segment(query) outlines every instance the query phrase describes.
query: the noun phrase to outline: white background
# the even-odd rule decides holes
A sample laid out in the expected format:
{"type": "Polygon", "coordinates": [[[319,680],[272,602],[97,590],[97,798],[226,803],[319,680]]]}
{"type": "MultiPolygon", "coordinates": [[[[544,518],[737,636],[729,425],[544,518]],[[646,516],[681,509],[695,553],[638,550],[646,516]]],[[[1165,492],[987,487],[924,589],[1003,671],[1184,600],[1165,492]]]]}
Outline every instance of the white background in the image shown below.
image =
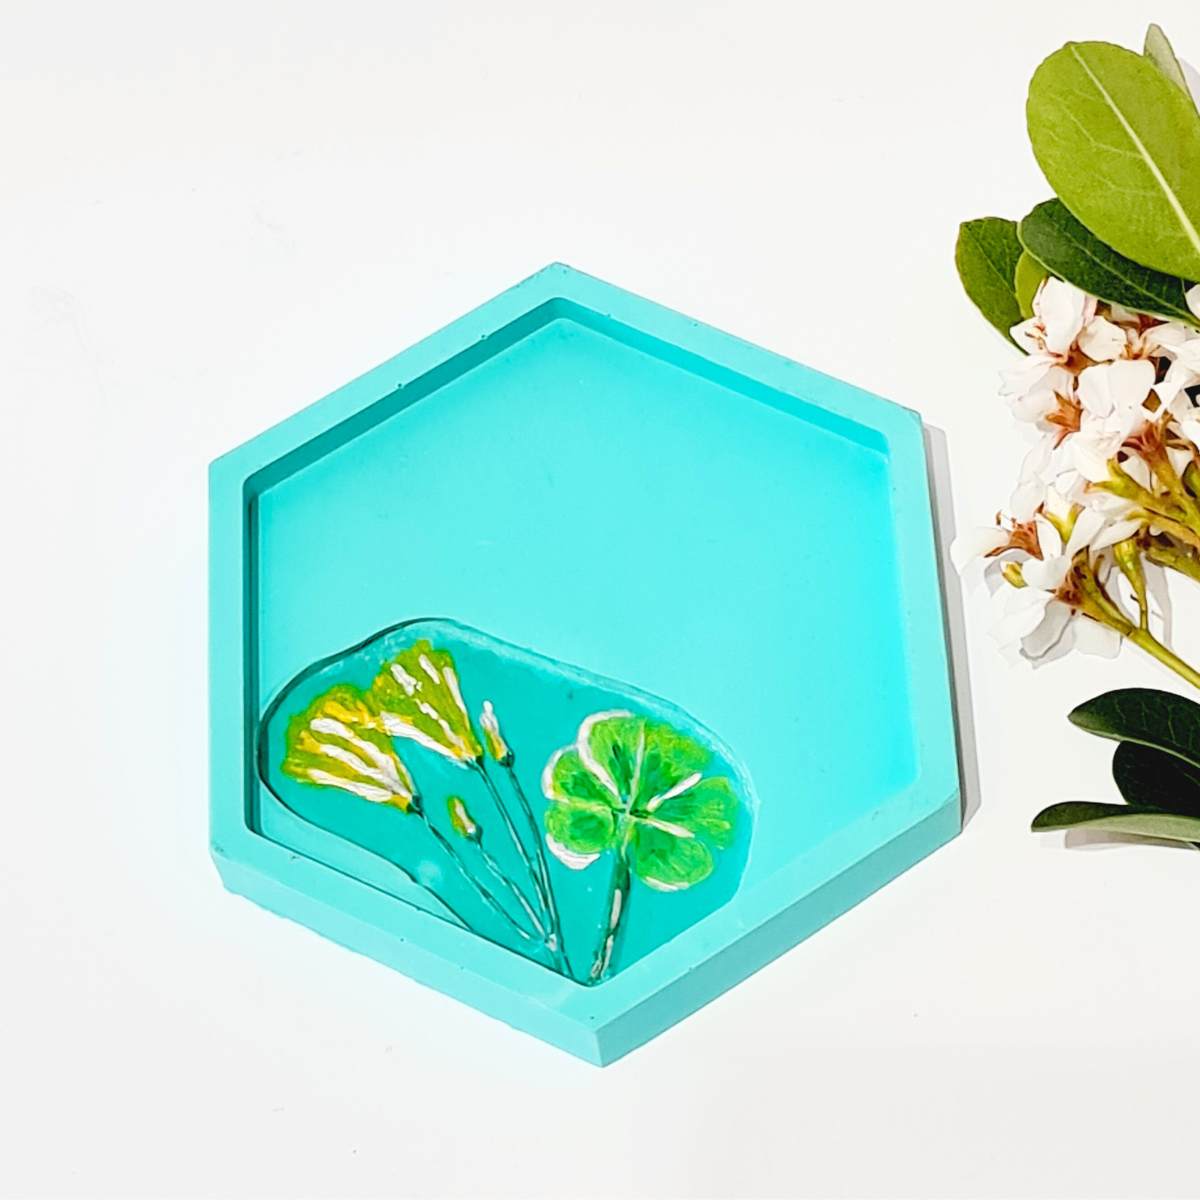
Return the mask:
{"type": "Polygon", "coordinates": [[[3,2],[0,6],[0,376],[4,588],[0,1041],[0,1190],[18,1196],[1150,1196],[1198,1193],[1200,858],[1156,845],[1076,848],[1027,832],[1032,813],[1058,797],[1111,797],[1107,748],[1068,727],[1067,709],[1108,686],[1174,683],[1129,653],[1115,664],[1069,659],[1034,674],[1005,665],[986,636],[986,601],[969,595],[956,673],[974,714],[964,719],[972,816],[961,839],[684,1024],[604,1072],[588,1067],[222,892],[206,852],[206,462],[550,261],[559,259],[913,407],[946,433],[958,522],[983,521],[1007,498],[1022,444],[994,387],[1010,352],[962,298],[950,259],[958,220],[991,212],[1018,215],[1046,194],[1023,135],[1023,89],[1038,60],[1070,37],[1137,42],[1151,17],[1200,58],[1196,3],[906,3],[52,4],[3,2]]]}

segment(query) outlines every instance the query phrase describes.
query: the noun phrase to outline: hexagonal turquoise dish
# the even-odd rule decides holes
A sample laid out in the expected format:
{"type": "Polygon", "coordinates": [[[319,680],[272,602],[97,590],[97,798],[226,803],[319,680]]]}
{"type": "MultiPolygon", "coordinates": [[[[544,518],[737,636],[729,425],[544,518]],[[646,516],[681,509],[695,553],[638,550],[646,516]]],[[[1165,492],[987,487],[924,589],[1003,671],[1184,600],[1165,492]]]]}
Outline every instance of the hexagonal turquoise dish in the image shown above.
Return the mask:
{"type": "Polygon", "coordinates": [[[951,838],[961,828],[956,748],[922,427],[916,414],[563,266],[552,265],[211,465],[212,854],[228,889],[586,1060],[604,1065],[654,1037],[797,943],[951,838]]]}

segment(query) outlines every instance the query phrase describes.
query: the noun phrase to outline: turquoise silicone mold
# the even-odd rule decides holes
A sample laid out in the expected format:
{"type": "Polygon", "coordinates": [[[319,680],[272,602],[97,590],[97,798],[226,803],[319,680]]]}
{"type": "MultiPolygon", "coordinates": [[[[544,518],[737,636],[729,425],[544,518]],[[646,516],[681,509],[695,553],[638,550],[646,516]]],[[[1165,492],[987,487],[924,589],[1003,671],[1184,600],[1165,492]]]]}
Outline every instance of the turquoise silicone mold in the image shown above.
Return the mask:
{"type": "Polygon", "coordinates": [[[953,723],[921,425],[915,414],[561,266],[552,266],[212,464],[211,481],[212,851],[227,887],[591,1062],[606,1063],[651,1038],[854,904],[957,832],[960,820],[953,723]],[[377,855],[281,804],[257,777],[257,726],[273,696],[308,666],[399,622],[445,617],[675,704],[725,741],[753,782],[759,806],[744,872],[728,900],[645,941],[626,967],[598,986],[585,987],[399,898],[377,855]]]}

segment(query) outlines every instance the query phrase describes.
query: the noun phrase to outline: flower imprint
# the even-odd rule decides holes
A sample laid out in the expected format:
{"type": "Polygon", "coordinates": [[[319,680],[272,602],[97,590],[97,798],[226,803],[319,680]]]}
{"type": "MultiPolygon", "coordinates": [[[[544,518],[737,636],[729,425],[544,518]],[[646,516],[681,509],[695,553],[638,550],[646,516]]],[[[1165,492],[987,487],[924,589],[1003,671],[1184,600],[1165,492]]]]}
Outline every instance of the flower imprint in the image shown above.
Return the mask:
{"type": "Polygon", "coordinates": [[[444,650],[435,649],[429,640],[423,638],[404,650],[384,666],[370,688],[371,699],[378,709],[384,731],[394,737],[408,739],[465,767],[480,762],[483,751],[465,706],[452,655],[444,650]]]}
{"type": "Polygon", "coordinates": [[[371,802],[388,804],[407,812],[413,803],[417,792],[411,775],[393,747],[390,738],[380,728],[380,719],[367,694],[348,684],[337,685],[315,698],[304,712],[294,715],[288,725],[283,772],[299,781],[341,789],[371,802]]]}

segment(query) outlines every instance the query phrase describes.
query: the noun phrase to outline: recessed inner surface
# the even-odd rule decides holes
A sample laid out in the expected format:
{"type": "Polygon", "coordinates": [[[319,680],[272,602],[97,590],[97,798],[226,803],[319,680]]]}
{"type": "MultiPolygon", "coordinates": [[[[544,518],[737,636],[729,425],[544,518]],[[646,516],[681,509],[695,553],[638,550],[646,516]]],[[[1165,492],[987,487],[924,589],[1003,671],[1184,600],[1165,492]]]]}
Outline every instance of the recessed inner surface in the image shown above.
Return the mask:
{"type": "MultiPolygon", "coordinates": [[[[685,710],[727,744],[751,780],[760,804],[742,886],[753,883],[878,806],[911,782],[915,769],[887,461],[869,430],[814,420],[802,401],[769,403],[633,345],[620,329],[593,315],[587,324],[560,316],[265,490],[258,498],[255,525],[257,663],[260,708],[299,672],[397,622],[423,617],[448,617],[497,638],[649,692],[685,710]]],[[[265,834],[367,879],[376,870],[356,848],[311,828],[264,792],[258,819],[265,834]]]]}

